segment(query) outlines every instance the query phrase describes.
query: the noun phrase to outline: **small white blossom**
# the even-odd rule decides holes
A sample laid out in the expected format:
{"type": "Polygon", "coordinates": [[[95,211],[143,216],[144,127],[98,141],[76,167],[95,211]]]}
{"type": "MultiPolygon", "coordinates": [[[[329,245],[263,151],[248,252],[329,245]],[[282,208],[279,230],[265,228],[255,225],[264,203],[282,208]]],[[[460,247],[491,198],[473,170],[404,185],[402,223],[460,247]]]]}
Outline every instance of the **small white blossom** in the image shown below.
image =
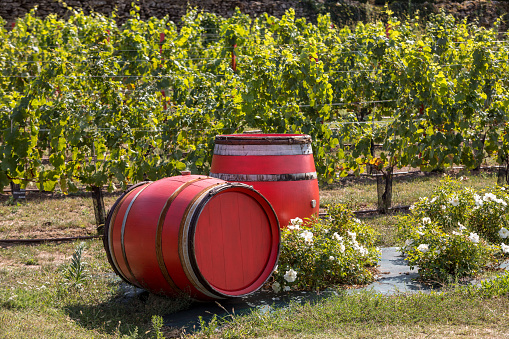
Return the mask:
{"type": "Polygon", "coordinates": [[[341,253],[344,253],[345,251],[345,245],[342,243],[340,243],[339,247],[340,247],[339,249],[341,253]]]}
{"type": "Polygon", "coordinates": [[[483,196],[483,200],[486,202],[495,201],[497,200],[497,197],[492,193],[485,193],[484,198],[483,196]]]}
{"type": "Polygon", "coordinates": [[[324,229],[324,233],[327,234],[329,233],[329,229],[324,229]]]}
{"type": "Polygon", "coordinates": [[[446,209],[446,206],[445,205],[441,205],[441,209],[444,210],[446,209]]]}
{"type": "Polygon", "coordinates": [[[452,231],[452,234],[458,236],[462,235],[461,234],[460,232],[452,231]]]}
{"type": "Polygon", "coordinates": [[[458,197],[457,196],[453,196],[449,201],[449,203],[455,207],[459,205],[460,202],[458,197]]]}
{"type": "Polygon", "coordinates": [[[499,204],[504,205],[502,206],[507,206],[507,203],[502,199],[496,199],[495,201],[499,204]]]}
{"type": "Polygon", "coordinates": [[[434,197],[430,202],[430,203],[434,203],[437,199],[437,197],[434,197]]]}
{"type": "Polygon", "coordinates": [[[348,234],[352,239],[354,242],[356,239],[356,233],[354,232],[347,231],[348,234]]]}
{"type": "Polygon", "coordinates": [[[292,230],[296,230],[300,229],[300,226],[302,223],[303,222],[302,219],[297,217],[297,218],[292,219],[290,220],[290,224],[288,225],[288,229],[292,230]]]}
{"type": "Polygon", "coordinates": [[[278,282],[274,282],[272,285],[272,288],[275,293],[279,293],[281,291],[281,287],[279,283],[278,282]]]}
{"type": "Polygon", "coordinates": [[[361,222],[359,219],[355,218],[351,219],[355,222],[360,224],[361,222]]]}
{"type": "Polygon", "coordinates": [[[413,204],[409,207],[409,210],[413,210],[415,207],[413,204]]]}
{"type": "Polygon", "coordinates": [[[474,198],[476,206],[477,207],[482,207],[484,202],[483,203],[483,198],[480,196],[476,194],[474,194],[474,198]]]}
{"type": "Polygon", "coordinates": [[[301,218],[297,217],[295,218],[290,220],[290,223],[294,225],[300,225],[304,222],[303,221],[301,218]]]}
{"type": "Polygon", "coordinates": [[[461,231],[467,230],[466,229],[466,227],[459,222],[458,223],[460,232],[461,231]]]}
{"type": "Polygon", "coordinates": [[[509,245],[505,245],[504,243],[501,243],[501,249],[503,252],[504,253],[509,253],[509,245]]]}
{"type": "Polygon", "coordinates": [[[425,253],[429,251],[429,247],[428,244],[420,244],[417,248],[417,250],[423,253],[425,253]]]}
{"type": "Polygon", "coordinates": [[[428,217],[424,217],[422,220],[422,224],[425,225],[431,223],[431,219],[428,217]]]}
{"type": "Polygon", "coordinates": [[[335,260],[334,256],[329,256],[329,260],[331,261],[335,260]]]}
{"type": "Polygon", "coordinates": [[[414,242],[413,239],[407,239],[405,242],[405,247],[411,246],[414,242]]]}
{"type": "Polygon", "coordinates": [[[283,288],[284,289],[282,290],[286,292],[291,290],[292,289],[288,286],[286,286],[283,288]]]}
{"type": "Polygon", "coordinates": [[[509,236],[509,232],[506,228],[502,227],[498,232],[498,234],[500,237],[505,239],[506,238],[509,236]]]}
{"type": "Polygon", "coordinates": [[[479,241],[479,236],[475,233],[470,233],[469,238],[469,240],[473,242],[474,243],[478,243],[479,241]]]}
{"type": "Polygon", "coordinates": [[[333,238],[338,241],[343,241],[343,237],[341,237],[336,231],[333,235],[333,238]]]}
{"type": "Polygon", "coordinates": [[[313,242],[313,233],[311,231],[305,230],[300,235],[304,240],[307,244],[312,244],[313,242]]]}
{"type": "Polygon", "coordinates": [[[292,269],[291,269],[285,272],[284,279],[288,282],[290,283],[295,281],[297,277],[297,272],[292,269]]]}

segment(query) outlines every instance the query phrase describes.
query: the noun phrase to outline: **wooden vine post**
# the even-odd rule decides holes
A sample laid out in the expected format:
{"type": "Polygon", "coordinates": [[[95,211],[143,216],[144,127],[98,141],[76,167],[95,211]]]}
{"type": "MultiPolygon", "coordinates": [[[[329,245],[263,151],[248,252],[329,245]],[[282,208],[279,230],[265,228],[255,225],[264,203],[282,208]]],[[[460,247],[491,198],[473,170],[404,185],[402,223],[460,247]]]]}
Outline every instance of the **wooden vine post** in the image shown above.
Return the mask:
{"type": "Polygon", "coordinates": [[[98,231],[104,226],[106,218],[106,212],[103,197],[103,193],[101,189],[101,187],[95,186],[91,186],[93,203],[96,222],[97,227],[98,231]]]}

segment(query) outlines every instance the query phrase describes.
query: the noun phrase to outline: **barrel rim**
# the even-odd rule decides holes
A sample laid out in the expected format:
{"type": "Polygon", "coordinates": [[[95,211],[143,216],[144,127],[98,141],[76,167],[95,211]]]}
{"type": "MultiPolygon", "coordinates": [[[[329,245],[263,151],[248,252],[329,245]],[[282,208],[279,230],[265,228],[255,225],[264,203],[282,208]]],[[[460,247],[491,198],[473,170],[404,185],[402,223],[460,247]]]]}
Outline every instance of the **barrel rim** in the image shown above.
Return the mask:
{"type": "Polygon", "coordinates": [[[308,144],[312,142],[311,136],[304,134],[231,134],[227,135],[217,135],[215,138],[215,144],[229,144],[252,145],[272,145],[303,144],[308,144]]]}
{"type": "Polygon", "coordinates": [[[208,290],[220,295],[220,296],[229,298],[242,297],[253,293],[262,288],[265,283],[269,280],[278,262],[280,254],[281,232],[279,221],[276,212],[268,200],[259,192],[249,185],[235,182],[226,182],[223,184],[212,188],[207,194],[203,196],[191,218],[188,236],[188,245],[192,253],[189,257],[191,265],[201,284],[205,286],[208,290]],[[249,286],[241,290],[235,291],[236,294],[228,293],[229,291],[217,288],[211,285],[202,274],[197,263],[195,244],[195,235],[197,223],[203,210],[209,201],[219,194],[225,191],[231,191],[236,192],[247,193],[260,204],[271,224],[275,221],[277,227],[272,229],[272,236],[275,238],[271,247],[271,251],[265,268],[256,280],[249,286]],[[267,206],[270,210],[266,210],[267,206]]]}

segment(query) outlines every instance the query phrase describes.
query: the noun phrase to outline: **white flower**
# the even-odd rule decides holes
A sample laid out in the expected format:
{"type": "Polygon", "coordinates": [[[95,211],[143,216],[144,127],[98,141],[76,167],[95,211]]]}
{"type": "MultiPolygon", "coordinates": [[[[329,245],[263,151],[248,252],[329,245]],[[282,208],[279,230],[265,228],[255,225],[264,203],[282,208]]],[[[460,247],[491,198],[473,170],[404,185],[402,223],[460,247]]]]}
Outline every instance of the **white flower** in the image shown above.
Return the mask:
{"type": "Polygon", "coordinates": [[[438,250],[437,248],[436,253],[438,256],[441,252],[441,250],[439,249],[438,250]]]}
{"type": "Polygon", "coordinates": [[[275,293],[279,293],[281,291],[281,287],[279,283],[278,282],[274,282],[272,285],[272,288],[275,293]]]}
{"type": "Polygon", "coordinates": [[[502,199],[495,199],[496,202],[503,205],[503,206],[507,206],[507,203],[502,199]]]}
{"type": "Polygon", "coordinates": [[[417,248],[417,250],[423,253],[427,253],[425,252],[429,251],[429,246],[426,244],[420,244],[417,248]]]}
{"type": "Polygon", "coordinates": [[[421,231],[419,230],[418,230],[417,229],[416,233],[421,236],[425,234],[421,231]]]}
{"type": "Polygon", "coordinates": [[[415,207],[413,204],[409,207],[409,210],[413,210],[415,207]]]}
{"type": "Polygon", "coordinates": [[[446,209],[446,206],[445,205],[441,205],[441,209],[444,210],[446,209]]]}
{"type": "Polygon", "coordinates": [[[304,239],[307,244],[312,244],[313,242],[313,233],[310,231],[309,230],[305,230],[299,235],[304,239]]]}
{"type": "Polygon", "coordinates": [[[497,197],[492,193],[486,193],[483,198],[483,199],[485,202],[496,201],[497,199],[497,197]]]}
{"type": "Polygon", "coordinates": [[[459,203],[460,203],[458,198],[457,196],[453,196],[449,201],[449,203],[455,207],[459,205],[459,203]]]}
{"type": "Polygon", "coordinates": [[[502,227],[498,232],[498,234],[500,237],[505,239],[506,238],[509,236],[509,232],[506,228],[502,227]]]}
{"type": "Polygon", "coordinates": [[[503,252],[504,253],[509,253],[509,245],[505,245],[504,243],[501,243],[501,249],[503,252]]]}
{"type": "Polygon", "coordinates": [[[458,223],[460,232],[461,231],[467,230],[466,229],[466,227],[459,222],[458,223]]]}
{"type": "Polygon", "coordinates": [[[414,242],[413,239],[407,239],[405,242],[405,247],[411,246],[414,242]]]}
{"type": "Polygon", "coordinates": [[[351,219],[355,222],[360,224],[361,222],[359,219],[355,218],[351,219]]]}
{"type": "Polygon", "coordinates": [[[288,225],[288,229],[292,230],[296,230],[300,229],[300,226],[302,223],[303,222],[302,219],[297,217],[297,218],[292,219],[290,220],[290,224],[288,225]]]}
{"type": "Polygon", "coordinates": [[[428,217],[424,217],[422,220],[422,224],[425,225],[431,223],[431,219],[428,217]]]}
{"type": "Polygon", "coordinates": [[[460,232],[452,231],[452,234],[455,235],[459,236],[462,234],[460,232]]]}
{"type": "Polygon", "coordinates": [[[329,256],[329,260],[331,261],[335,260],[334,256],[329,256]]]}
{"type": "Polygon", "coordinates": [[[336,231],[333,235],[333,238],[338,241],[343,241],[343,237],[341,237],[336,231]]]}
{"type": "Polygon", "coordinates": [[[503,187],[499,188],[503,191],[505,191],[505,187],[503,187]]]}
{"type": "Polygon", "coordinates": [[[354,232],[347,231],[348,234],[352,239],[354,242],[356,239],[356,233],[354,232]]]}
{"type": "Polygon", "coordinates": [[[304,222],[303,221],[301,218],[297,217],[295,218],[290,220],[290,223],[294,225],[300,225],[304,222]]]}
{"type": "Polygon", "coordinates": [[[285,272],[284,279],[288,282],[290,283],[295,281],[297,277],[297,272],[292,269],[291,269],[285,272]]]}
{"type": "Polygon", "coordinates": [[[368,253],[369,253],[367,248],[362,246],[360,246],[359,245],[358,250],[362,256],[368,255],[368,253]]]}
{"type": "Polygon", "coordinates": [[[474,194],[474,198],[476,206],[477,207],[482,207],[484,202],[483,203],[483,198],[480,196],[476,194],[474,194]]]}
{"type": "Polygon", "coordinates": [[[340,249],[339,249],[341,253],[344,253],[345,251],[345,245],[342,243],[340,243],[340,249]]]}
{"type": "Polygon", "coordinates": [[[430,202],[430,203],[434,203],[437,199],[437,197],[434,197],[430,202]]]}
{"type": "Polygon", "coordinates": [[[359,245],[357,241],[355,240],[353,240],[351,241],[354,249],[357,250],[359,249],[359,245]]]}
{"type": "Polygon", "coordinates": [[[283,288],[284,289],[282,290],[286,292],[291,290],[292,289],[288,286],[286,286],[283,288]]]}
{"type": "Polygon", "coordinates": [[[327,234],[329,233],[329,229],[324,229],[324,233],[327,234]]]}
{"type": "Polygon", "coordinates": [[[473,242],[474,243],[478,243],[479,241],[479,236],[475,233],[470,233],[469,238],[469,240],[473,242]]]}

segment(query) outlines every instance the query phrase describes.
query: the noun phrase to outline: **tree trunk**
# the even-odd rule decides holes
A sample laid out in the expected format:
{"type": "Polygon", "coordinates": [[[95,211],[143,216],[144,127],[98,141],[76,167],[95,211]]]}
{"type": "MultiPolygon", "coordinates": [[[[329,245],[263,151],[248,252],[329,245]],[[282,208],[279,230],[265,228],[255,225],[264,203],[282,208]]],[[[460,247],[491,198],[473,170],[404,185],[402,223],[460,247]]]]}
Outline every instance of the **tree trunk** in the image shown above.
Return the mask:
{"type": "Polygon", "coordinates": [[[96,224],[98,228],[103,225],[105,224],[106,215],[104,202],[103,199],[103,194],[101,188],[96,186],[92,186],[92,196],[94,208],[96,223],[96,224]]]}
{"type": "Polygon", "coordinates": [[[509,176],[508,178],[509,170],[509,159],[506,159],[503,164],[499,167],[497,175],[497,185],[501,186],[504,185],[508,185],[509,183],[509,176]]]}
{"type": "Polygon", "coordinates": [[[378,208],[379,212],[383,214],[387,214],[391,206],[392,202],[392,187],[393,171],[393,167],[388,167],[386,171],[377,176],[377,186],[378,204],[378,208]]]}

